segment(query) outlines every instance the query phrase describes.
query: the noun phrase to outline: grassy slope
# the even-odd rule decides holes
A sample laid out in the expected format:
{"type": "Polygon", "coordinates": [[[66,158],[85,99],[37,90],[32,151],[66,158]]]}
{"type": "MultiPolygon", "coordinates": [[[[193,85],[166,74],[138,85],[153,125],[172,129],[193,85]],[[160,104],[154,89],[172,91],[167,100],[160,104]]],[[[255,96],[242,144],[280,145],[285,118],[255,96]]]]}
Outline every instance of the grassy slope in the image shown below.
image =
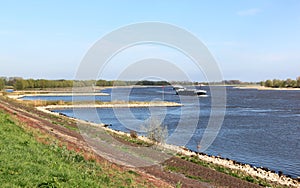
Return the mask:
{"type": "Polygon", "coordinates": [[[52,144],[48,145],[37,142],[34,134],[26,131],[15,122],[8,115],[1,111],[0,112],[0,183],[1,187],[124,187],[146,187],[145,182],[141,182],[135,181],[140,177],[137,173],[130,171],[124,171],[112,168],[111,165],[107,164],[99,165],[92,161],[87,161],[79,154],[57,146],[57,144],[52,144]]]}

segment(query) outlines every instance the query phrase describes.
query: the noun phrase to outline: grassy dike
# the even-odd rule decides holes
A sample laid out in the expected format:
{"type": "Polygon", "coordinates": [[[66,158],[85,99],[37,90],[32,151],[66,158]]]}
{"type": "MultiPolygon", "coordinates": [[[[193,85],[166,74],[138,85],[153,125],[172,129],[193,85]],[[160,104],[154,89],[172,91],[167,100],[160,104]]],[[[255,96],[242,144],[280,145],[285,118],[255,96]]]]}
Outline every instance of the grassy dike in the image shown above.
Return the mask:
{"type": "Polygon", "coordinates": [[[85,160],[83,156],[73,151],[69,151],[64,147],[60,147],[54,139],[45,135],[37,134],[34,130],[27,130],[25,126],[15,120],[7,114],[0,110],[0,183],[1,187],[153,187],[150,183],[144,181],[137,173],[130,170],[122,170],[115,168],[109,163],[99,164],[92,160],[85,160]],[[46,139],[48,144],[46,144],[36,141],[41,139],[42,136],[45,141],[46,139]]]}

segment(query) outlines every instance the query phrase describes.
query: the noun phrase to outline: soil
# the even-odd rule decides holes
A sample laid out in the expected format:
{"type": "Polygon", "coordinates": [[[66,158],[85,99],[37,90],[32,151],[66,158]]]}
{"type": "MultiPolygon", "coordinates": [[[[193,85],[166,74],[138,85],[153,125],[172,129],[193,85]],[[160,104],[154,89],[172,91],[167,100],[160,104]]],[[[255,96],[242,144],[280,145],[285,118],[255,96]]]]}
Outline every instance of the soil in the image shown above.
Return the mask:
{"type": "MultiPolygon", "coordinates": [[[[177,157],[172,157],[161,164],[153,166],[133,169],[140,174],[142,179],[145,179],[150,182],[156,187],[175,187],[179,185],[183,187],[247,187],[251,188],[260,186],[216,171],[184,160],[177,157]],[[180,169],[180,172],[170,172],[167,168],[169,166],[180,169]]],[[[77,128],[77,123],[69,118],[53,116],[49,114],[40,111],[32,107],[27,106],[14,100],[8,100],[3,97],[0,97],[0,109],[4,110],[22,122],[27,126],[31,128],[38,129],[44,133],[54,136],[69,148],[79,152],[83,152],[88,156],[93,155],[98,163],[108,163],[108,161],[95,153],[93,151],[78,132],[67,128],[61,125],[66,125],[69,127],[77,128]]],[[[121,170],[129,170],[130,168],[115,164],[111,165],[121,170]]],[[[126,141],[122,142],[126,144],[126,141]]]]}

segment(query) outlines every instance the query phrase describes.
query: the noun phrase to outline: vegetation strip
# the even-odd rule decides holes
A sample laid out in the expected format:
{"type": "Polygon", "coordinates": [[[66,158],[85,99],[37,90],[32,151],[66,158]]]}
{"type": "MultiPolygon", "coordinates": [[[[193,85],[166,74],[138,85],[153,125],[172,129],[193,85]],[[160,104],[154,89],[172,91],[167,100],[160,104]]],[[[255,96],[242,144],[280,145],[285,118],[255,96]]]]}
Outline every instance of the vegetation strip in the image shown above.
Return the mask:
{"type": "Polygon", "coordinates": [[[96,104],[98,103],[92,104],[80,104],[62,105],[50,105],[42,107],[40,108],[51,109],[56,109],[75,108],[130,108],[149,107],[171,107],[182,106],[181,104],[173,102],[136,102],[114,103],[106,102],[108,103],[96,104]]]}
{"type": "Polygon", "coordinates": [[[289,88],[285,87],[284,88],[282,87],[278,88],[272,87],[268,87],[256,85],[247,85],[245,86],[236,86],[233,88],[242,89],[249,89],[264,90],[270,90],[285,91],[299,91],[300,89],[300,88],[295,88],[287,87],[289,88]]]}
{"type": "Polygon", "coordinates": [[[274,88],[300,88],[300,76],[298,77],[294,80],[289,78],[285,80],[274,79],[272,80],[261,81],[260,84],[262,86],[274,88]]]}

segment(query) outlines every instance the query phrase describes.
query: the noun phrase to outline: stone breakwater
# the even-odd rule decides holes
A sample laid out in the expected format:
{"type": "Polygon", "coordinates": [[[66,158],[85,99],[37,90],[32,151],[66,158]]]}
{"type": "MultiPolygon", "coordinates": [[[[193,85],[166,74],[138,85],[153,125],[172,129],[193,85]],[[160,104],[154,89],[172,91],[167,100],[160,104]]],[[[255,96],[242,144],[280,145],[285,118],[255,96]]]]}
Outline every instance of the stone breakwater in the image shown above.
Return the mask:
{"type": "Polygon", "coordinates": [[[200,159],[207,162],[211,162],[211,163],[235,170],[242,171],[254,177],[258,177],[265,180],[278,183],[282,185],[296,187],[300,187],[299,177],[297,180],[286,176],[281,173],[277,173],[268,169],[263,167],[261,168],[255,167],[248,164],[244,164],[233,160],[222,158],[220,157],[207,155],[203,153],[200,153],[192,151],[184,147],[170,146],[165,145],[164,147],[166,147],[186,156],[196,156],[200,159]]]}

